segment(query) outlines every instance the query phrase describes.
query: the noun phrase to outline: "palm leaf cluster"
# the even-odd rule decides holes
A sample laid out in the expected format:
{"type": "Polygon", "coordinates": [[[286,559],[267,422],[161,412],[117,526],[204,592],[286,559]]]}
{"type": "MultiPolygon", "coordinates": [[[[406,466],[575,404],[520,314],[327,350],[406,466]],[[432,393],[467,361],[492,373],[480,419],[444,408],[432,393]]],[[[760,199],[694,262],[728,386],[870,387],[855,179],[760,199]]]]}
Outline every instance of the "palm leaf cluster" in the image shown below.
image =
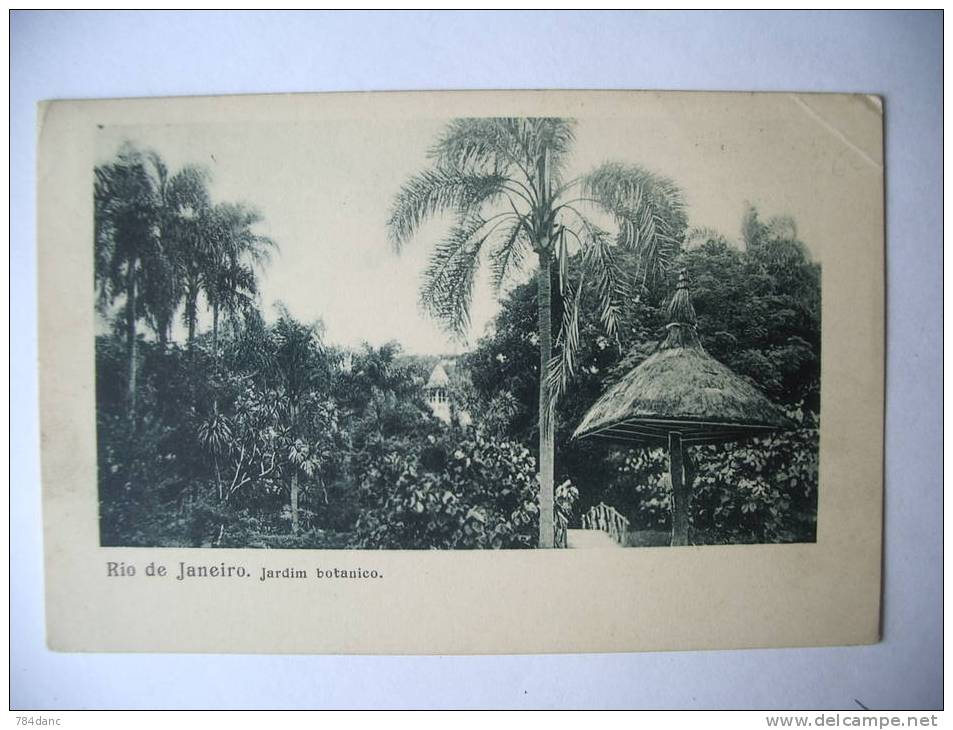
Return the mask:
{"type": "Polygon", "coordinates": [[[488,264],[492,282],[497,289],[529,268],[532,253],[556,264],[564,314],[558,337],[558,356],[551,362],[550,379],[557,396],[574,372],[579,333],[579,303],[584,289],[594,291],[599,303],[602,322],[608,334],[615,335],[623,302],[635,286],[665,270],[678,250],[685,227],[684,201],[673,181],[633,164],[604,163],[584,176],[566,178],[576,125],[572,120],[553,118],[467,118],[451,121],[429,151],[430,167],[410,178],[396,196],[388,224],[393,244],[398,251],[417,234],[425,219],[450,218],[446,235],[435,247],[423,276],[420,297],[422,307],[458,337],[467,334],[475,278],[482,264],[488,264]],[[619,249],[636,254],[626,259],[640,261],[639,271],[625,271],[619,264],[619,249]],[[570,278],[570,260],[578,257],[578,276],[570,278]]]}
{"type": "Polygon", "coordinates": [[[423,222],[431,218],[449,219],[446,236],[434,247],[421,284],[420,305],[457,337],[465,337],[470,325],[470,312],[476,275],[485,261],[497,290],[537,262],[540,362],[539,481],[540,547],[552,547],[554,540],[554,439],[553,418],[556,402],[573,376],[580,343],[580,302],[587,291],[596,292],[602,324],[611,336],[617,333],[619,316],[633,281],[642,281],[667,266],[678,247],[685,224],[682,196],[672,181],[635,165],[606,162],[587,174],[570,178],[568,173],[576,126],[574,120],[555,118],[467,118],[451,121],[429,150],[430,167],[409,178],[395,197],[389,221],[392,242],[398,251],[418,233],[423,222]],[[552,278],[555,272],[562,311],[553,358],[552,278]],[[620,248],[639,264],[638,271],[628,271],[618,263],[620,248]]]}
{"type": "Polygon", "coordinates": [[[209,309],[213,311],[213,329],[217,330],[219,311],[232,315],[249,310],[257,295],[257,269],[266,262],[275,242],[255,231],[263,217],[253,207],[237,203],[212,203],[207,170],[190,164],[172,173],[157,153],[125,143],[113,161],[96,167],[94,182],[94,242],[97,303],[104,315],[118,299],[123,299],[132,321],[143,319],[161,342],[167,341],[178,313],[187,327],[189,343],[194,339],[200,296],[204,296],[209,309]]]}

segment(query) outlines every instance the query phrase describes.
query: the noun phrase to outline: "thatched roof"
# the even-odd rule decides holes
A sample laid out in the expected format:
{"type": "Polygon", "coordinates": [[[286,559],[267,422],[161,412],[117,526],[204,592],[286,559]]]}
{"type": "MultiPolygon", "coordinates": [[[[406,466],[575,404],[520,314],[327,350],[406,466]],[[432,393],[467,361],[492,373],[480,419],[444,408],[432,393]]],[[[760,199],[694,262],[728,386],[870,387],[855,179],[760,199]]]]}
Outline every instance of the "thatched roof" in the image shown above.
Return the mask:
{"type": "Polygon", "coordinates": [[[426,389],[447,388],[450,383],[449,377],[442,363],[437,363],[433,370],[425,387],[426,389]]]}
{"type": "Polygon", "coordinates": [[[627,374],[604,394],[588,412],[575,432],[573,437],[596,436],[619,440],[666,444],[669,432],[679,432],[685,445],[740,439],[794,426],[781,410],[753,385],[710,356],[700,344],[695,329],[695,315],[688,292],[687,278],[683,272],[669,309],[670,321],[668,335],[656,352],[627,374]]]}

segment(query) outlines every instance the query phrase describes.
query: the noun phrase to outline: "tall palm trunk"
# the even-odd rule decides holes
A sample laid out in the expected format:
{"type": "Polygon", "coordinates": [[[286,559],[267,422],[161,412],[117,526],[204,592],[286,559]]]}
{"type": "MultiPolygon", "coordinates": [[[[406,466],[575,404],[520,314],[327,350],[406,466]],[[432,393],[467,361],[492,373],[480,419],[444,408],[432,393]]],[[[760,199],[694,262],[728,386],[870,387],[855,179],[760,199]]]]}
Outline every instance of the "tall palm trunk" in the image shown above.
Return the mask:
{"type": "Polygon", "coordinates": [[[551,289],[553,254],[550,165],[548,148],[544,147],[537,164],[538,204],[536,212],[537,249],[539,258],[538,291],[538,320],[540,347],[539,425],[539,489],[539,548],[553,548],[555,543],[554,506],[554,409],[551,404],[551,389],[548,377],[549,365],[552,355],[551,289]]]}
{"type": "Polygon", "coordinates": [[[137,309],[136,272],[136,258],[129,261],[126,276],[126,308],[127,366],[127,394],[129,418],[134,420],[136,408],[137,370],[136,307],[137,309]]]}
{"type": "Polygon", "coordinates": [[[197,308],[198,288],[194,283],[190,283],[187,291],[185,307],[186,318],[188,327],[187,344],[190,350],[192,347],[195,335],[197,316],[197,308]]]}
{"type": "Polygon", "coordinates": [[[212,307],[213,318],[212,329],[212,349],[213,355],[217,355],[218,349],[218,338],[219,316],[219,306],[217,297],[213,300],[212,307]]]}
{"type": "Polygon", "coordinates": [[[552,352],[551,298],[551,253],[547,248],[539,252],[540,267],[538,277],[538,318],[540,350],[539,421],[539,511],[539,548],[554,548],[554,496],[553,492],[554,478],[554,426],[549,404],[551,396],[547,374],[552,352]]]}
{"type": "MultiPolygon", "coordinates": [[[[290,490],[290,500],[292,527],[292,534],[297,536],[299,529],[299,480],[298,469],[296,465],[292,463],[291,468],[292,472],[290,490]]],[[[293,399],[290,410],[292,443],[296,441],[298,430],[298,409],[296,404],[293,399]]]]}
{"type": "Polygon", "coordinates": [[[299,486],[297,469],[293,467],[293,472],[291,480],[291,493],[290,497],[291,507],[292,534],[297,535],[299,531],[299,486]]]}

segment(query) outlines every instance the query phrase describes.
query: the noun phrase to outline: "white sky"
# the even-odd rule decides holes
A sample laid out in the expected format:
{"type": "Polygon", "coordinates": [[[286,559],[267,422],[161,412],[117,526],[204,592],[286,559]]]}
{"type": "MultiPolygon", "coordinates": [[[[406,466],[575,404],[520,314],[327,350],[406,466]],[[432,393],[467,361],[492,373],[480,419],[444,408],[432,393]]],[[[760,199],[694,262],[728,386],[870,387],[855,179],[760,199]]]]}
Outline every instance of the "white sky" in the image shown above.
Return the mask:
{"type": "MultiPolygon", "coordinates": [[[[157,150],[173,170],[189,162],[206,165],[212,174],[211,192],[215,200],[245,201],[258,207],[266,219],[261,229],[281,247],[262,277],[262,308],[268,318],[274,315],[274,302],[283,301],[294,316],[305,321],[324,320],[329,342],[354,345],[366,340],[376,345],[397,338],[410,353],[448,353],[461,350],[417,306],[419,278],[443,225],[429,224],[399,257],[391,251],[385,228],[391,201],[405,179],[426,166],[425,152],[446,120],[361,119],[284,124],[168,125],[105,128],[98,139],[99,161],[110,159],[124,138],[157,150]]],[[[822,230],[813,224],[816,208],[832,206],[831,185],[836,185],[836,165],[862,165],[864,161],[795,99],[777,95],[775,103],[736,109],[735,96],[707,97],[705,103],[653,103],[627,117],[580,119],[569,173],[581,173],[606,160],[637,163],[673,178],[684,189],[691,226],[711,226],[736,239],[745,200],[758,205],[763,217],[784,213],[795,216],[801,236],[818,258],[828,242],[811,239],[822,230]]],[[[480,335],[498,307],[485,280],[476,288],[471,341],[480,335]]]]}

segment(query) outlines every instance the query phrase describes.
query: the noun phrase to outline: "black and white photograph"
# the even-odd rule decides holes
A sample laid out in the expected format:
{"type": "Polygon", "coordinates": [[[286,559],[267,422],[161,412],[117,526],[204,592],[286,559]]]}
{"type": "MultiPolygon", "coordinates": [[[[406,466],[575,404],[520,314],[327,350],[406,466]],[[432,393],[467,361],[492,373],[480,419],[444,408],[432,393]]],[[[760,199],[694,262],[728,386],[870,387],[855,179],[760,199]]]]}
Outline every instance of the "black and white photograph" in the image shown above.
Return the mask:
{"type": "MultiPolygon", "coordinates": [[[[750,143],[742,126],[712,136],[710,122],[654,102],[615,118],[510,116],[386,119],[358,117],[316,123],[99,125],[89,195],[93,216],[97,461],[100,541],[103,546],[204,548],[415,549],[602,549],[816,541],[821,385],[822,263],[813,245],[816,228],[811,189],[790,173],[726,174],[733,146],[750,143]]],[[[810,99],[793,97],[772,108],[778,130],[766,130],[763,111],[753,136],[787,132],[791,119],[811,114],[810,99]]],[[[713,96],[714,110],[732,98],[713,96]]]]}
{"type": "Polygon", "coordinates": [[[648,727],[674,720],[768,727],[935,726],[943,700],[942,267],[943,17],[938,11],[367,10],[10,11],[10,706],[17,724],[69,725],[72,710],[113,710],[102,721],[129,724],[121,710],[177,709],[181,728],[208,723],[208,710],[232,710],[229,723],[260,722],[239,710],[642,709],[648,727]]]}
{"type": "Polygon", "coordinates": [[[602,92],[436,92],[413,94],[246,96],[52,103],[43,109],[41,252],[41,359],[50,642],[65,650],[281,652],[432,652],[607,651],[875,641],[878,616],[882,333],[876,314],[882,301],[882,101],[870,95],[602,92]],[[718,631],[710,631],[709,602],[745,604],[718,616],[718,631]],[[571,586],[574,598],[552,612],[543,606],[571,586]],[[295,613],[303,599],[319,613],[295,613]]]}

